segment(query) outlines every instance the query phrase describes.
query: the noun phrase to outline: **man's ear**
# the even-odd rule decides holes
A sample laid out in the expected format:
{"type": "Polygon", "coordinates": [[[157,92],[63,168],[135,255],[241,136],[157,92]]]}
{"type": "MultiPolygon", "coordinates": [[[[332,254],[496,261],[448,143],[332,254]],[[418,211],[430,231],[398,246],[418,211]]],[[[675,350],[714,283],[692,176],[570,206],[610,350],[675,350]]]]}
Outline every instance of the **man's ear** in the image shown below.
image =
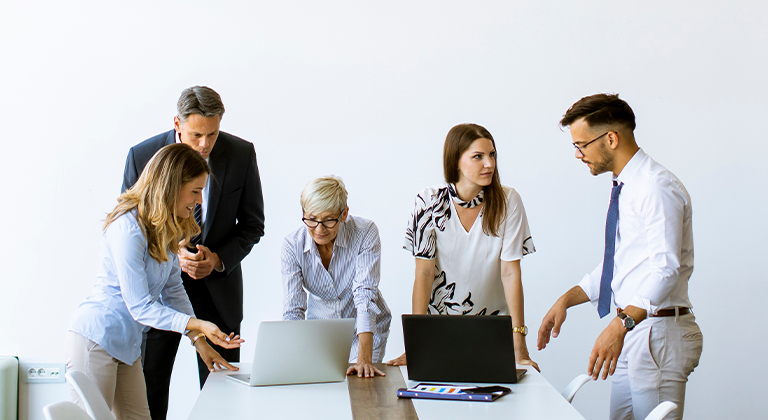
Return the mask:
{"type": "Polygon", "coordinates": [[[608,139],[608,143],[609,147],[613,150],[616,150],[619,146],[621,140],[621,136],[619,132],[617,131],[609,131],[607,135],[608,139]]]}
{"type": "Polygon", "coordinates": [[[181,133],[181,122],[179,117],[175,115],[174,120],[174,126],[175,130],[177,133],[181,133]]]}

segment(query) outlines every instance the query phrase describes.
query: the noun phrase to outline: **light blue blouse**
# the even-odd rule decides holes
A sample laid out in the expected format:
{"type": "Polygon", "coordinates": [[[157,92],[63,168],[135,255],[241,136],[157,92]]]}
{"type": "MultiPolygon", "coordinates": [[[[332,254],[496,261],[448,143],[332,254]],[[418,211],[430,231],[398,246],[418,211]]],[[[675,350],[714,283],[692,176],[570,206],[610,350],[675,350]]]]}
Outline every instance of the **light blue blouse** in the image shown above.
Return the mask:
{"type": "Polygon", "coordinates": [[[78,306],[73,316],[70,330],[96,342],[115,358],[131,366],[139,358],[143,332],[151,327],[183,333],[190,318],[194,313],[180,276],[181,272],[177,255],[168,252],[169,260],[160,264],[150,256],[144,236],[134,211],[123,215],[110,224],[103,234],[101,260],[96,283],[90,296],[78,306]]]}

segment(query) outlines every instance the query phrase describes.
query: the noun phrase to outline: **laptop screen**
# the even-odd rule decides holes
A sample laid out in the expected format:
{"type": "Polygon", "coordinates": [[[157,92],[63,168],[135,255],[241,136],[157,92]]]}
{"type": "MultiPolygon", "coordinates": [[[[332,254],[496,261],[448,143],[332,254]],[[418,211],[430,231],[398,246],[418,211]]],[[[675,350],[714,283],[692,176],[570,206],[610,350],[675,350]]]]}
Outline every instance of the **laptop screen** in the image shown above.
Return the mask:
{"type": "Polygon", "coordinates": [[[402,321],[409,379],[417,381],[511,383],[517,382],[517,373],[515,360],[511,316],[457,316],[435,315],[402,315],[402,321]]]}

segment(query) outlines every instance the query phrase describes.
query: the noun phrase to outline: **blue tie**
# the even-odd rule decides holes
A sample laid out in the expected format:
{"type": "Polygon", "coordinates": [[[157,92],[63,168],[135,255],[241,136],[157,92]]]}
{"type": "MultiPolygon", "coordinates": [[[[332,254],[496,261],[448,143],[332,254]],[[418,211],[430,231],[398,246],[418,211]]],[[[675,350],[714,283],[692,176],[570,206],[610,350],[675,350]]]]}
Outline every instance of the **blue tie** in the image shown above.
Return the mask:
{"type": "Polygon", "coordinates": [[[611,296],[612,294],[611,284],[613,276],[616,232],[619,212],[618,205],[618,200],[623,183],[617,183],[614,179],[609,208],[607,217],[605,235],[605,248],[602,273],[600,287],[600,292],[598,304],[598,313],[601,318],[605,317],[610,311],[611,296]]]}
{"type": "Polygon", "coordinates": [[[194,211],[194,217],[196,222],[200,228],[200,233],[192,238],[190,242],[193,249],[196,245],[201,243],[202,231],[204,228],[202,220],[202,207],[200,204],[196,204],[194,211]]]}

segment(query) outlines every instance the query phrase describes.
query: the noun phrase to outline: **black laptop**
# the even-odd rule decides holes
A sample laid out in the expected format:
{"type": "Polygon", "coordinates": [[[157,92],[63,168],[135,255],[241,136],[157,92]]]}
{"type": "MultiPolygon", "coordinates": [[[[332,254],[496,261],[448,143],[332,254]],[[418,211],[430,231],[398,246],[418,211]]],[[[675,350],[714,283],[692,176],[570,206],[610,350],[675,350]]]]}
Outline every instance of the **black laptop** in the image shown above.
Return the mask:
{"type": "Polygon", "coordinates": [[[516,369],[511,316],[494,316],[402,315],[402,320],[409,381],[453,382],[515,383],[526,373],[526,369],[516,369]]]}

